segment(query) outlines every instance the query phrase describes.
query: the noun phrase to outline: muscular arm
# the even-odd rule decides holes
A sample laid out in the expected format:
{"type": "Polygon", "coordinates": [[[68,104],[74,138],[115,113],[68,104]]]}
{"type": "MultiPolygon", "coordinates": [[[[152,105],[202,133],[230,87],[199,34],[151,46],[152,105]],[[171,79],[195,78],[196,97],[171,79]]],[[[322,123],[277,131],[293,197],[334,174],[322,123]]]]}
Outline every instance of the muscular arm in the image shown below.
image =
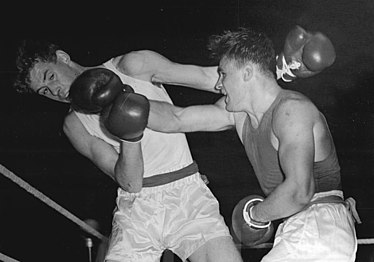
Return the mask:
{"type": "Polygon", "coordinates": [[[143,161],[140,143],[136,143],[132,144],[124,143],[121,144],[120,154],[117,153],[112,146],[102,140],[92,136],[88,133],[80,121],[74,113],[70,113],[65,119],[63,130],[76,150],[84,156],[91,160],[97,167],[114,180],[127,192],[139,192],[142,186],[143,166],[143,161]]]}
{"type": "Polygon", "coordinates": [[[254,218],[263,221],[273,220],[290,216],[301,210],[308,204],[314,193],[313,165],[314,159],[314,139],[313,130],[315,121],[318,113],[315,107],[309,102],[301,100],[292,100],[284,103],[275,114],[273,120],[273,131],[279,142],[278,154],[281,167],[285,177],[284,182],[277,187],[265,200],[254,208],[254,218]]]}
{"type": "Polygon", "coordinates": [[[215,88],[218,78],[217,66],[211,66],[207,67],[194,65],[176,63],[171,61],[162,55],[152,51],[146,50],[139,51],[134,51],[116,59],[117,67],[124,73],[136,78],[151,82],[189,87],[196,89],[217,93],[220,93],[215,88]]]}
{"type": "Polygon", "coordinates": [[[157,101],[150,101],[150,113],[148,123],[148,127],[156,131],[171,133],[178,132],[212,131],[222,131],[233,127],[234,123],[234,118],[233,114],[225,110],[225,105],[224,98],[222,98],[212,105],[200,105],[183,108],[175,106],[169,103],[157,101]]]}

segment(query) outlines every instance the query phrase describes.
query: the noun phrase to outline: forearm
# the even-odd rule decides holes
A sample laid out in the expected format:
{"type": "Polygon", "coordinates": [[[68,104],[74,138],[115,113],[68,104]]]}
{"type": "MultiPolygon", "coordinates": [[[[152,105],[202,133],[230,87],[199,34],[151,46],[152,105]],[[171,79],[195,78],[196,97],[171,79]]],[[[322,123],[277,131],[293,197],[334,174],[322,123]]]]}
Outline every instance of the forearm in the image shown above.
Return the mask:
{"type": "Polygon", "coordinates": [[[215,88],[219,77],[217,70],[217,66],[209,67],[200,66],[194,65],[187,65],[175,63],[169,63],[167,66],[158,70],[156,74],[153,75],[151,81],[171,85],[188,87],[209,92],[220,93],[220,91],[215,88]]]}
{"type": "Polygon", "coordinates": [[[139,192],[142,188],[143,175],[144,173],[143,159],[141,147],[141,142],[134,143],[122,142],[119,156],[117,161],[115,165],[114,172],[115,179],[122,189],[128,192],[133,193],[139,192]]]}
{"type": "Polygon", "coordinates": [[[253,208],[253,218],[256,220],[265,222],[266,221],[271,221],[279,219],[288,217],[302,210],[309,202],[311,194],[301,191],[299,187],[295,184],[290,186],[291,182],[286,181],[281,184],[262,202],[257,205],[253,208]]]}
{"type": "Polygon", "coordinates": [[[203,80],[200,82],[198,82],[198,84],[192,87],[200,90],[212,92],[216,93],[220,93],[220,92],[216,87],[217,82],[219,77],[217,70],[217,66],[213,66],[215,67],[198,67],[198,69],[204,77],[200,78],[203,80]]]}
{"type": "Polygon", "coordinates": [[[150,100],[150,110],[149,114],[147,127],[155,131],[161,132],[170,133],[180,132],[181,128],[180,123],[177,117],[175,112],[181,109],[171,104],[166,102],[156,101],[150,100]]]}
{"type": "Polygon", "coordinates": [[[150,112],[147,127],[153,130],[167,133],[190,132],[195,132],[199,131],[212,132],[226,130],[232,128],[234,124],[234,119],[233,114],[225,110],[222,100],[213,105],[199,105],[182,108],[169,103],[157,101],[150,101],[150,112]]]}

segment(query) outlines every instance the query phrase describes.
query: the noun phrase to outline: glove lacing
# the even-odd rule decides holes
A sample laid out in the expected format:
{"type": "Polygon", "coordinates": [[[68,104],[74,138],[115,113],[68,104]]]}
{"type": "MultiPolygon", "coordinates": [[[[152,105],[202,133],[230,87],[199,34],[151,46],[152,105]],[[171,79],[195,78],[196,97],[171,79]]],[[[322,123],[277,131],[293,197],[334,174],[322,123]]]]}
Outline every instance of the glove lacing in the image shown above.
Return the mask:
{"type": "MultiPolygon", "coordinates": [[[[301,65],[301,63],[297,61],[293,60],[290,64],[287,64],[287,63],[284,56],[282,56],[282,69],[279,69],[277,66],[276,69],[277,79],[282,78],[283,81],[287,82],[291,82],[293,80],[291,79],[285,79],[284,76],[285,74],[290,76],[294,78],[296,78],[296,77],[292,72],[291,70],[299,69],[301,65]]],[[[275,58],[278,59],[278,56],[275,58]]]]}

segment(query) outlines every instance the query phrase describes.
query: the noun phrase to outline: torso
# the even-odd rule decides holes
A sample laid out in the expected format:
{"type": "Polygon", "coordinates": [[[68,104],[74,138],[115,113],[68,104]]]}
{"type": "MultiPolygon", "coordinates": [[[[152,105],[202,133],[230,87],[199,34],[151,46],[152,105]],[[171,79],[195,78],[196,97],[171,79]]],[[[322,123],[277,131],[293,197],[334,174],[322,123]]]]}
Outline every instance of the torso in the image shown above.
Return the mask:
{"type": "MultiPolygon", "coordinates": [[[[248,115],[244,116],[240,116],[240,121],[237,126],[237,130],[241,129],[241,133],[238,132],[246,150],[247,155],[250,160],[264,192],[268,194],[285,179],[281,169],[278,158],[279,141],[274,133],[273,117],[277,109],[286,101],[290,99],[297,99],[307,103],[311,103],[306,97],[297,92],[287,91],[283,90],[277,97],[271,106],[266,112],[256,128],[252,126],[251,121],[248,115]]],[[[334,144],[324,116],[319,111],[314,120],[314,125],[313,132],[315,144],[314,171],[314,176],[316,183],[316,191],[331,189],[336,189],[340,188],[340,168],[337,159],[334,144]]]]}
{"type": "MultiPolygon", "coordinates": [[[[193,161],[189,148],[185,134],[181,133],[169,134],[157,132],[146,128],[142,140],[142,147],[144,162],[144,177],[147,177],[180,169],[192,163],[193,161]]],[[[172,103],[171,99],[162,85],[155,86],[150,82],[143,79],[147,79],[147,74],[138,74],[138,78],[131,77],[121,72],[117,67],[118,62],[122,57],[118,57],[104,63],[104,67],[113,71],[121,78],[122,82],[131,86],[136,93],[144,94],[148,99],[164,101],[172,103]]],[[[100,124],[99,117],[94,115],[86,115],[75,112],[78,117],[86,129],[90,134],[103,140],[113,146],[119,153],[119,143],[116,139],[106,132],[104,127],[100,124]]]]}

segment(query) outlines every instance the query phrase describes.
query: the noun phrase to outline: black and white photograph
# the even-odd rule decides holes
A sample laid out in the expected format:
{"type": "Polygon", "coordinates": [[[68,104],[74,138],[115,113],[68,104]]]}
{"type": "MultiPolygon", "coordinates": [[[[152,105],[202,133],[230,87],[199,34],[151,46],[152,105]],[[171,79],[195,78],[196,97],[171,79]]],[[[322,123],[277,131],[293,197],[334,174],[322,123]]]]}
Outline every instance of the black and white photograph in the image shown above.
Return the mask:
{"type": "Polygon", "coordinates": [[[374,1],[322,0],[272,0],[156,1],[88,2],[11,3],[2,9],[0,52],[1,113],[0,148],[0,261],[9,262],[47,261],[114,262],[374,262],[374,1]]]}

